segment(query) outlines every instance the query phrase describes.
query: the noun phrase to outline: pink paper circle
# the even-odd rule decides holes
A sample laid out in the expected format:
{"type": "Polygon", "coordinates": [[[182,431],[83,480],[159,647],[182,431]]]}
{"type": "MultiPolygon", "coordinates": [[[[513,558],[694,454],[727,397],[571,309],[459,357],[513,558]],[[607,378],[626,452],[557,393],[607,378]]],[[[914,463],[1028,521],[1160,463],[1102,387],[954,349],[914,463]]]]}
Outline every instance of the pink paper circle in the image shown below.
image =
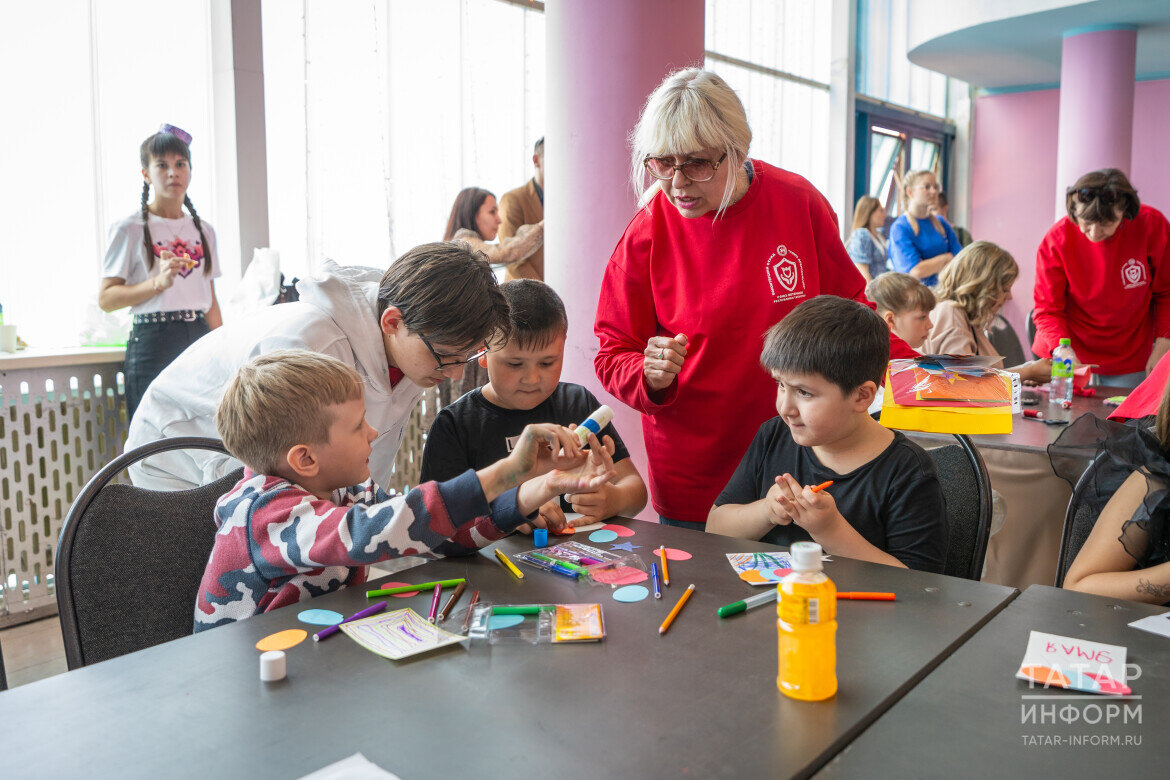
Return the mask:
{"type": "Polygon", "coordinates": [[[690,553],[674,548],[665,548],[665,553],[668,560],[677,561],[683,561],[691,559],[693,557],[690,553]]]}
{"type": "MultiPolygon", "coordinates": [[[[401,582],[394,581],[396,582],[386,582],[379,585],[377,589],[391,588],[414,585],[413,583],[401,582]]],[[[397,594],[390,594],[394,597],[399,598],[408,598],[417,595],[421,592],[416,590],[397,594]]]]}
{"type": "Polygon", "coordinates": [[[627,585],[642,582],[648,579],[647,573],[630,566],[620,566],[613,569],[604,569],[591,574],[592,579],[597,582],[614,585],[627,585]]]}
{"type": "Polygon", "coordinates": [[[633,536],[635,532],[627,527],[613,524],[607,524],[603,526],[602,530],[609,530],[614,532],[620,537],[629,537],[633,536]]]}

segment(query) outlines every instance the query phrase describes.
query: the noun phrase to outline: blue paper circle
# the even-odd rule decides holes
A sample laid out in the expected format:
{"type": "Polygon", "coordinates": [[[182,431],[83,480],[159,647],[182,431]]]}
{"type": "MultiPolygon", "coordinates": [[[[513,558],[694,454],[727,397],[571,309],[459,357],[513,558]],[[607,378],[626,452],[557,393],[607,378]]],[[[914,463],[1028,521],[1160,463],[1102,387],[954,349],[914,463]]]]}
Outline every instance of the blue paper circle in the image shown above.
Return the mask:
{"type": "Polygon", "coordinates": [[[298,620],[304,623],[315,625],[331,626],[339,623],[345,618],[342,614],[331,610],[321,609],[307,609],[298,613],[298,620]]]}
{"type": "Polygon", "coordinates": [[[603,529],[592,532],[589,537],[589,541],[601,543],[612,542],[618,538],[618,534],[612,530],[603,529]]]}
{"type": "Polygon", "coordinates": [[[629,585],[616,589],[613,593],[613,599],[619,602],[631,603],[643,600],[648,597],[649,592],[646,587],[639,585],[629,585]]]}
{"type": "Polygon", "coordinates": [[[521,624],[524,620],[524,615],[493,615],[489,619],[487,628],[491,630],[507,628],[521,624]]]}

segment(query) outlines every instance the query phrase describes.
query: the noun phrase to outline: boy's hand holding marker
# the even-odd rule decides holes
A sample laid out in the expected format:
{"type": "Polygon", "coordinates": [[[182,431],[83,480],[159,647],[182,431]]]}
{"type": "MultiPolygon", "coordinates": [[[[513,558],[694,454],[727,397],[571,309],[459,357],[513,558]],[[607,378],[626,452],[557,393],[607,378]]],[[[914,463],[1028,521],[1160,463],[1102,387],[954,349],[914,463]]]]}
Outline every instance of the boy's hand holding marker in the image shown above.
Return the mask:
{"type": "Polygon", "coordinates": [[[646,384],[651,392],[660,391],[670,386],[675,380],[680,372],[686,357],[689,340],[686,335],[680,333],[673,337],[654,336],[649,339],[644,350],[644,358],[643,371],[646,384]]]}
{"type": "Polygon", "coordinates": [[[803,528],[816,539],[837,530],[838,526],[847,522],[837,509],[835,501],[832,496],[823,490],[832,482],[820,485],[802,487],[790,474],[783,474],[775,479],[780,491],[779,502],[784,512],[799,526],[803,528]]]}

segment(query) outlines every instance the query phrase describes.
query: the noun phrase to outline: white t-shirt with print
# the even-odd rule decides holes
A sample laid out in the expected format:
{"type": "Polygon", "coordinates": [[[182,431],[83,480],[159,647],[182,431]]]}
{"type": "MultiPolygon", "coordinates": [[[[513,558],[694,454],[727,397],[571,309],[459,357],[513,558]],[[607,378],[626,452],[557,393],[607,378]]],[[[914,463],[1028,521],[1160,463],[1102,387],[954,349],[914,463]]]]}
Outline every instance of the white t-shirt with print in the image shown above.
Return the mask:
{"type": "Polygon", "coordinates": [[[103,262],[102,276],[123,278],[127,285],[138,284],[157,274],[158,259],[162,251],[169,250],[179,257],[188,256],[195,263],[193,268],[175,273],[173,286],[130,309],[132,314],[188,310],[207,312],[212,304],[212,279],[221,276],[214,230],[207,220],[201,220],[208,247],[203,246],[193,218],[186,214],[178,219],[165,219],[150,213],[149,224],[155,257],[154,268],[148,271],[140,211],[114,224],[110,229],[108,249],[103,262]],[[206,275],[204,265],[209,257],[214,258],[211,273],[206,275]]]}

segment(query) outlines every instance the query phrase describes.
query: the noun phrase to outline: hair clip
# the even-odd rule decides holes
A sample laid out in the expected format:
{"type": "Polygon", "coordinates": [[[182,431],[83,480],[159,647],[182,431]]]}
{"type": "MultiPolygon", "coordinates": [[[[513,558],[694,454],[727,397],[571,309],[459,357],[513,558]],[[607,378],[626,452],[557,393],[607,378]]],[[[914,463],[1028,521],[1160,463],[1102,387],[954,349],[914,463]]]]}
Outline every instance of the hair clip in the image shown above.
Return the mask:
{"type": "Polygon", "coordinates": [[[192,141],[192,136],[188,133],[180,128],[166,123],[163,123],[159,128],[158,133],[165,133],[173,135],[185,144],[190,145],[192,141]]]}

